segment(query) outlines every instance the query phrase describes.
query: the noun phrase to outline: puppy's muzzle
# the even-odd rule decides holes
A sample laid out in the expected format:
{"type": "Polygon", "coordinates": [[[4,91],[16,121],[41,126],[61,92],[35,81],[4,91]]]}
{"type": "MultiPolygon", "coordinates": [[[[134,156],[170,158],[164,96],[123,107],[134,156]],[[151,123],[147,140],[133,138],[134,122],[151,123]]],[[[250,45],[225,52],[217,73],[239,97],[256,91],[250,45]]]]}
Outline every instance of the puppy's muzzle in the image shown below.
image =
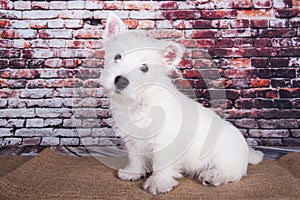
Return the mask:
{"type": "Polygon", "coordinates": [[[116,87],[118,90],[122,90],[128,86],[129,82],[129,81],[126,77],[122,76],[120,76],[120,75],[116,77],[114,81],[114,83],[116,87]]]}

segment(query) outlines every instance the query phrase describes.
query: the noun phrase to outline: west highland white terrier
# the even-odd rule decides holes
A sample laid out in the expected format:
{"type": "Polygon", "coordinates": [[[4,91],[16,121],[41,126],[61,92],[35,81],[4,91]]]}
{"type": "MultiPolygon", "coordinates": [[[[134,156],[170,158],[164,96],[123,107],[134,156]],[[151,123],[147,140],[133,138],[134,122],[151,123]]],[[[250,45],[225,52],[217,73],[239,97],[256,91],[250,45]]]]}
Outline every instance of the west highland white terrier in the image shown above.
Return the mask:
{"type": "Polygon", "coordinates": [[[111,98],[111,107],[113,116],[116,123],[114,127],[117,135],[124,139],[126,150],[128,154],[128,162],[126,166],[118,171],[118,177],[123,180],[130,181],[135,181],[148,176],[142,187],[148,192],[154,194],[170,192],[179,183],[175,180],[185,175],[196,177],[203,185],[216,186],[230,182],[236,182],[246,175],[248,163],[257,164],[263,160],[263,153],[248,146],[240,131],[230,123],[222,119],[214,112],[182,94],[174,85],[168,75],[171,69],[177,66],[182,57],[184,50],[182,46],[172,41],[162,41],[150,38],[138,31],[129,31],[126,26],[119,17],[113,14],[109,14],[103,35],[105,54],[104,68],[100,79],[105,95],[111,98]]]}

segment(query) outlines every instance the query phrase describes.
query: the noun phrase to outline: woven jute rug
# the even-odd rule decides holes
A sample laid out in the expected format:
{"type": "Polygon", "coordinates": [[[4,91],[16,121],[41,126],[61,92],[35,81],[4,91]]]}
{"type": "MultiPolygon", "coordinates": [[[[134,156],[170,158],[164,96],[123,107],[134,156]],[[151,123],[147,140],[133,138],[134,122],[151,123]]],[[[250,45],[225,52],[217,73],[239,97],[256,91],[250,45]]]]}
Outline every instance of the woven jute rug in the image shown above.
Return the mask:
{"type": "MultiPolygon", "coordinates": [[[[193,179],[187,178],[179,179],[180,185],[168,194],[152,195],[142,191],[141,186],[144,180],[133,182],[120,181],[116,176],[116,170],[110,168],[104,165],[93,157],[73,157],[60,154],[50,149],[46,149],[38,155],[21,165],[16,167],[13,171],[6,170],[7,174],[0,177],[0,199],[6,200],[57,199],[65,200],[72,199],[143,199],[161,199],[165,200],[180,199],[300,199],[300,153],[293,153],[285,155],[276,161],[264,160],[261,164],[249,167],[248,176],[244,177],[240,182],[223,185],[219,187],[209,187],[203,186],[193,179]]],[[[2,162],[4,158],[0,156],[0,171],[8,166],[2,162]]],[[[11,160],[15,158],[8,158],[5,159],[11,160]]]]}

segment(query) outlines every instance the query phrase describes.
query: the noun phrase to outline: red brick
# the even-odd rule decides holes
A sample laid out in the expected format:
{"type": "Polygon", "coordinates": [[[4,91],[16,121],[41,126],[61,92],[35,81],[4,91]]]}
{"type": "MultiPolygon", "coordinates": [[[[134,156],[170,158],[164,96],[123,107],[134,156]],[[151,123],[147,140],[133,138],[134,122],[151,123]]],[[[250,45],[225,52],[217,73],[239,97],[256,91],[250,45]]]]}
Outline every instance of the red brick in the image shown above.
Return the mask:
{"type": "Polygon", "coordinates": [[[254,67],[261,67],[265,68],[269,66],[269,58],[251,58],[251,65],[254,67]]]}
{"type": "Polygon", "coordinates": [[[104,2],[103,6],[104,10],[118,10],[122,9],[123,5],[123,2],[121,1],[104,1],[104,2]]]}
{"type": "Polygon", "coordinates": [[[298,98],[300,95],[300,88],[286,88],[284,89],[280,89],[279,92],[280,98],[298,98]]]}
{"type": "Polygon", "coordinates": [[[127,10],[140,10],[141,8],[141,7],[140,3],[126,2],[124,2],[124,9],[127,10]]]}
{"type": "Polygon", "coordinates": [[[270,85],[270,80],[268,79],[251,79],[251,86],[254,87],[269,87],[270,85]]]}
{"type": "Polygon", "coordinates": [[[196,39],[201,38],[214,38],[216,35],[216,31],[212,30],[195,30],[193,31],[186,31],[185,33],[185,37],[188,38],[196,39]]]}
{"type": "Polygon", "coordinates": [[[253,28],[267,28],[268,26],[268,22],[269,24],[268,20],[251,20],[250,23],[250,27],[253,28]]]}
{"type": "Polygon", "coordinates": [[[7,49],[1,50],[0,48],[0,57],[3,58],[19,58],[21,54],[20,50],[5,50],[7,49]]]}
{"type": "Polygon", "coordinates": [[[259,48],[264,47],[268,47],[272,46],[271,43],[271,39],[269,38],[257,38],[255,39],[254,40],[254,47],[261,47],[259,48]]]}
{"type": "Polygon", "coordinates": [[[295,57],[299,57],[300,55],[300,48],[298,47],[291,47],[287,48],[278,48],[277,51],[278,56],[286,56],[295,57]]]}
{"type": "Polygon", "coordinates": [[[71,48],[85,48],[85,42],[87,41],[83,40],[68,40],[66,44],[66,47],[71,48]]]}
{"type": "Polygon", "coordinates": [[[211,23],[210,20],[195,20],[193,24],[193,28],[198,29],[206,29],[211,27],[211,23]]]}
{"type": "Polygon", "coordinates": [[[271,0],[255,0],[253,1],[254,7],[255,8],[270,8],[272,4],[271,0]]]}
{"type": "Polygon", "coordinates": [[[226,30],[221,30],[221,36],[224,37],[254,37],[258,35],[257,30],[253,29],[230,29],[226,30]]]}
{"type": "Polygon", "coordinates": [[[239,19],[237,20],[232,20],[231,23],[231,27],[234,28],[248,28],[249,26],[249,20],[245,19],[239,19]]]}
{"type": "Polygon", "coordinates": [[[0,28],[6,28],[10,27],[11,23],[10,24],[10,20],[0,20],[0,28]]]}
{"type": "Polygon", "coordinates": [[[138,20],[123,20],[123,21],[129,29],[135,29],[136,28],[138,24],[138,20]]]}
{"type": "Polygon", "coordinates": [[[234,39],[234,46],[237,47],[251,47],[253,46],[253,42],[252,38],[238,38],[234,39]]]}
{"type": "Polygon", "coordinates": [[[254,72],[254,70],[246,69],[226,69],[224,72],[224,77],[229,78],[250,78],[254,76],[252,75],[256,74],[254,72]]]}
{"type": "Polygon", "coordinates": [[[22,68],[26,68],[26,60],[22,59],[11,59],[9,62],[9,67],[12,68],[18,69],[22,68]]]}
{"type": "Polygon", "coordinates": [[[13,47],[13,42],[10,40],[4,40],[0,39],[0,48],[8,48],[13,47]]]}
{"type": "Polygon", "coordinates": [[[192,19],[196,18],[200,15],[199,12],[195,11],[183,10],[177,10],[175,11],[169,11],[165,12],[165,17],[168,19],[192,19]]]}
{"type": "Polygon", "coordinates": [[[250,68],[251,64],[250,63],[250,59],[248,58],[235,58],[231,59],[231,65],[232,67],[241,68],[250,68]]]}
{"type": "Polygon", "coordinates": [[[277,9],[276,12],[276,17],[281,18],[291,18],[297,16],[298,12],[299,14],[299,9],[293,8],[284,8],[282,9],[277,9]]]}
{"type": "Polygon", "coordinates": [[[5,68],[9,65],[9,61],[7,60],[1,59],[0,62],[0,69],[4,69],[5,68]]]}
{"type": "Polygon", "coordinates": [[[96,50],[95,53],[95,58],[98,58],[103,59],[104,58],[105,52],[102,50],[96,50]]]}
{"type": "Polygon", "coordinates": [[[212,39],[201,39],[196,41],[197,43],[197,47],[204,48],[214,47],[215,45],[215,41],[212,39]]]}
{"type": "Polygon", "coordinates": [[[218,38],[220,39],[216,39],[216,44],[214,44],[218,47],[232,47],[234,46],[234,42],[233,39],[229,38],[218,38]]]}
{"type": "Polygon", "coordinates": [[[161,7],[160,5],[160,9],[167,10],[174,10],[178,9],[177,3],[173,1],[169,1],[171,2],[162,2],[161,7]]]}
{"type": "Polygon", "coordinates": [[[53,68],[57,68],[61,67],[62,61],[61,59],[49,59],[45,60],[44,66],[45,65],[46,67],[53,68]]]}
{"type": "Polygon", "coordinates": [[[290,59],[288,58],[270,58],[270,63],[271,67],[287,67],[289,64],[290,59]]]}
{"type": "Polygon", "coordinates": [[[17,70],[4,70],[0,72],[0,77],[3,78],[12,78],[23,79],[21,78],[31,79],[38,78],[39,76],[39,75],[38,71],[34,70],[24,69],[19,69],[17,70]]]}
{"type": "Polygon", "coordinates": [[[182,59],[179,64],[179,68],[182,69],[191,69],[193,67],[193,63],[192,60],[184,59],[182,59]]]}
{"type": "Polygon", "coordinates": [[[273,16],[273,10],[269,9],[265,10],[264,9],[260,9],[258,10],[238,10],[237,13],[237,18],[240,19],[251,19],[255,18],[257,19],[268,18],[272,18],[273,16]]]}
{"type": "Polygon", "coordinates": [[[102,31],[100,30],[78,30],[80,31],[76,31],[74,35],[76,37],[74,38],[83,39],[98,39],[102,37],[102,31]]]}
{"type": "Polygon", "coordinates": [[[186,79],[201,79],[203,78],[201,73],[200,70],[185,70],[184,69],[183,74],[186,79]]]}
{"type": "Polygon", "coordinates": [[[237,16],[237,10],[202,10],[201,15],[202,18],[205,19],[219,19],[230,18],[228,19],[232,18],[236,18],[237,16]]]}

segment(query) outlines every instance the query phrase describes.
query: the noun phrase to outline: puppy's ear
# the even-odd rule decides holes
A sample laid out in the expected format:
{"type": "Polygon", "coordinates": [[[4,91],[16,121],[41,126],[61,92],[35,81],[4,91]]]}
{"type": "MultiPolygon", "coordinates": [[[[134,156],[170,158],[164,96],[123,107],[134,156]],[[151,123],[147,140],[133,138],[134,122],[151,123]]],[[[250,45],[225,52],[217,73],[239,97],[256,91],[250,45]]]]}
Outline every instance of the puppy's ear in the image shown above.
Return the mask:
{"type": "Polygon", "coordinates": [[[174,42],[170,41],[164,43],[162,52],[164,63],[166,66],[171,67],[175,67],[180,61],[181,60],[185,50],[184,49],[182,46],[174,42]]]}
{"type": "Polygon", "coordinates": [[[126,26],[118,16],[112,13],[109,13],[108,16],[106,23],[106,26],[103,35],[103,39],[106,40],[110,39],[119,34],[127,30],[127,28],[126,26]]]}

